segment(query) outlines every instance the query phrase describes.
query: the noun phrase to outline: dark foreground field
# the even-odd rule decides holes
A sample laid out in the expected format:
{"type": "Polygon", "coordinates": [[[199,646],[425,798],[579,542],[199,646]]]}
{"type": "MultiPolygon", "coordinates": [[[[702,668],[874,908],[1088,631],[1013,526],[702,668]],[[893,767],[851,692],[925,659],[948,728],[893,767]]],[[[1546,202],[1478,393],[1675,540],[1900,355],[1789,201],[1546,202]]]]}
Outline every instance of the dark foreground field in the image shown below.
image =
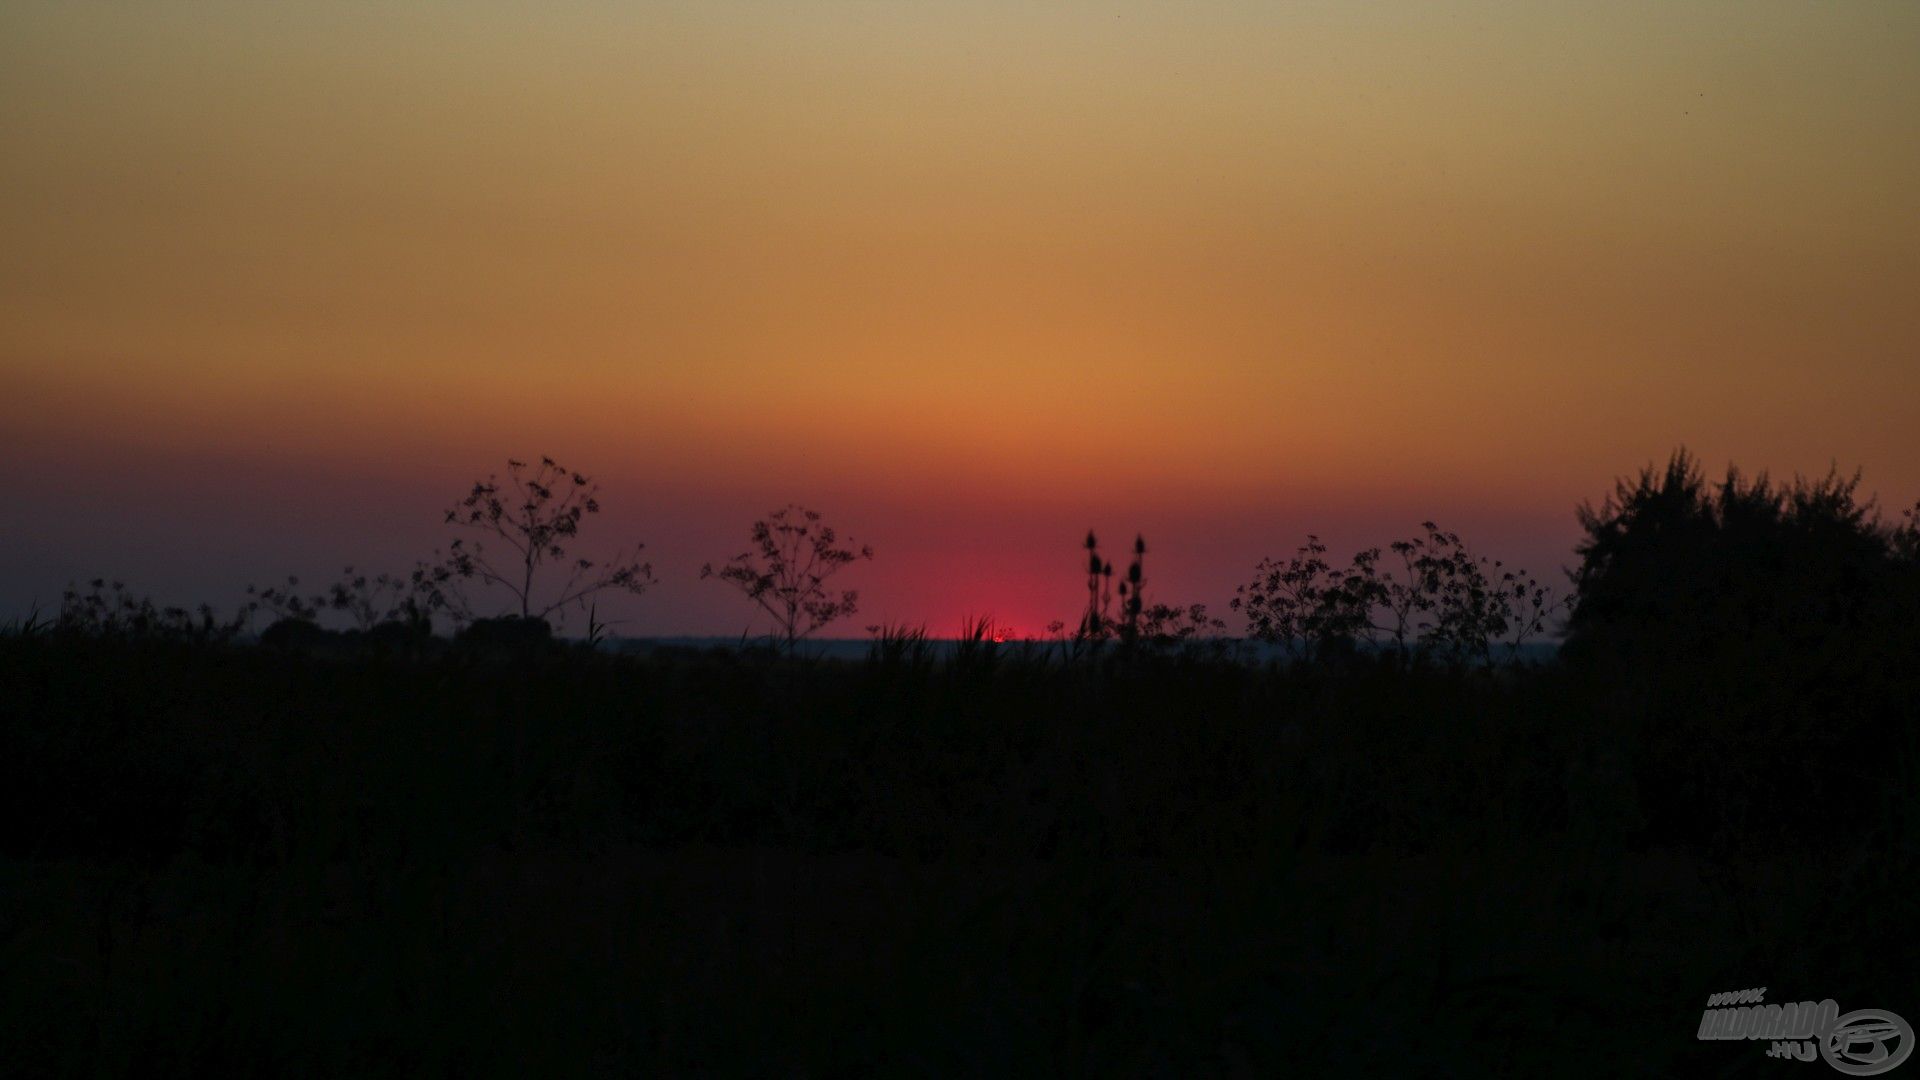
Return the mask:
{"type": "Polygon", "coordinates": [[[1670,684],[1579,667],[1503,673],[1265,670],[1197,662],[788,664],[745,660],[451,652],[430,659],[311,657],[259,648],[40,636],[0,638],[0,1070],[10,1075],[545,1075],[550,1073],[1268,1075],[1301,1067],[1371,1075],[1770,1075],[1810,1068],[1766,1059],[1763,1043],[1701,1043],[1694,1036],[1708,994],[1766,985],[1770,1001],[1836,997],[1843,1009],[1916,1007],[1912,672],[1841,692],[1695,665],[1670,684]]]}

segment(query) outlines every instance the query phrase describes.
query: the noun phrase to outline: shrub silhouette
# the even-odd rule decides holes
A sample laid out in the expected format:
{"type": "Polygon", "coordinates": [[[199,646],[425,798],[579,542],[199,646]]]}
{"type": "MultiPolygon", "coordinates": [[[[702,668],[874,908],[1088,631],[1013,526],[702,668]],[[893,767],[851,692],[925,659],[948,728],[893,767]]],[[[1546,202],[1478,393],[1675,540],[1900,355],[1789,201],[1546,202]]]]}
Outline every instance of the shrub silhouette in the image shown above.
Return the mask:
{"type": "Polygon", "coordinates": [[[1255,568],[1253,582],[1239,587],[1230,607],[1246,614],[1248,635],[1256,640],[1281,646],[1294,661],[1314,661],[1337,651],[1349,651],[1367,626],[1370,608],[1381,599],[1376,597],[1371,576],[1362,573],[1378,555],[1377,550],[1356,554],[1353,571],[1334,568],[1325,558],[1327,549],[1317,536],[1313,535],[1284,563],[1264,558],[1255,568]]]}
{"type": "Polygon", "coordinates": [[[871,545],[855,546],[851,538],[843,543],[834,528],[823,523],[819,512],[791,503],[753,524],[751,531],[752,550],[738,554],[717,569],[711,562],[701,569],[701,579],[713,577],[737,588],[772,618],[775,637],[789,649],[820,628],[857,611],[858,591],[845,589],[835,597],[825,583],[850,563],[873,558],[871,545]]]}
{"type": "Polygon", "coordinates": [[[460,644],[509,651],[525,651],[542,649],[553,643],[552,628],[543,618],[506,616],[476,620],[462,628],[456,639],[460,644]]]}
{"type": "Polygon", "coordinates": [[[133,594],[123,582],[92,578],[85,592],[71,585],[63,592],[61,606],[50,628],[54,633],[90,637],[217,642],[230,641],[244,630],[250,611],[244,608],[231,619],[221,619],[210,605],[202,604],[192,611],[181,607],[156,605],[150,598],[133,594]]]}
{"type": "Polygon", "coordinates": [[[1365,646],[1409,667],[1429,658],[1453,667],[1486,666],[1516,662],[1525,643],[1545,630],[1552,593],[1523,570],[1505,569],[1503,562],[1472,554],[1458,536],[1428,521],[1422,536],[1389,544],[1399,567],[1384,566],[1381,548],[1358,551],[1345,569],[1328,562],[1326,546],[1313,534],[1286,562],[1264,558],[1255,568],[1253,581],[1238,588],[1231,607],[1246,614],[1249,637],[1281,647],[1294,662],[1312,662],[1352,655],[1365,646]]]}
{"type": "Polygon", "coordinates": [[[268,625],[260,634],[257,640],[260,646],[271,649],[290,651],[309,651],[326,646],[330,638],[336,637],[311,620],[291,617],[283,617],[268,625]]]}

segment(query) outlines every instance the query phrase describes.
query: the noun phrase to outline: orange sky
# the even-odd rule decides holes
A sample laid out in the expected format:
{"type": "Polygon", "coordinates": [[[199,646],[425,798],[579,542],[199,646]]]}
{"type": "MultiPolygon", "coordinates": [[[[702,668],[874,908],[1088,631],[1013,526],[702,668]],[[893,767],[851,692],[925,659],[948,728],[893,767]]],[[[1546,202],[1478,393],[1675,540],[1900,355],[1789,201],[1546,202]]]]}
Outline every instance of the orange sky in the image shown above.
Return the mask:
{"type": "Polygon", "coordinates": [[[243,582],[350,562],[402,565],[438,540],[433,510],[508,456],[550,453],[602,477],[611,531],[648,540],[665,584],[631,609],[630,632],[739,631],[746,609],[696,569],[734,549],[753,514],[792,499],[816,504],[880,551],[858,574],[870,617],[946,623],[992,610],[1027,628],[1074,615],[1078,534],[1149,532],[1164,599],[1223,603],[1254,560],[1318,531],[1340,545],[1385,542],[1430,516],[1543,571],[1569,559],[1573,504],[1674,445],[1782,472],[1858,464],[1890,504],[1920,495],[1920,8],[1910,3],[1602,4],[1271,3],[118,5],[11,3],[0,9],[0,443],[15,463],[16,506],[0,539],[0,608],[52,598],[67,578],[110,572],[171,599],[232,597],[243,582]]]}

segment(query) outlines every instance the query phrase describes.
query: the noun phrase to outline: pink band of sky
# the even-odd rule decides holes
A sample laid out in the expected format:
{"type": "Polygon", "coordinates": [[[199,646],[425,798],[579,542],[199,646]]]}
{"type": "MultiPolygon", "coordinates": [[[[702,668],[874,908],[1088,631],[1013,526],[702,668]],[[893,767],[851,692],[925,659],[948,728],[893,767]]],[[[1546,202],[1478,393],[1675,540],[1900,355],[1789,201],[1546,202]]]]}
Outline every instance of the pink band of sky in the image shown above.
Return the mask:
{"type": "Polygon", "coordinates": [[[932,623],[992,612],[1026,632],[1075,615],[1083,531],[1148,536],[1155,599],[1221,608],[1255,561],[1319,533],[1338,553],[1412,534],[1427,517],[1547,577],[1572,560],[1575,504],[1684,442],[1707,461],[1791,474],[1858,465],[1891,509],[1920,497],[1920,12],[1912,3],[1660,2],[1606,4],[191,4],[8,3],[0,12],[0,434],[13,490],[0,544],[0,608],[52,602],[65,581],[104,573],[168,600],[232,603],[246,581],[406,564],[441,540],[437,511],[510,456],[553,455],[604,483],[603,540],[646,540],[662,586],[621,612],[632,633],[739,633],[749,611],[696,570],[739,549],[753,516],[792,500],[816,506],[878,554],[848,573],[870,620],[932,623]]]}

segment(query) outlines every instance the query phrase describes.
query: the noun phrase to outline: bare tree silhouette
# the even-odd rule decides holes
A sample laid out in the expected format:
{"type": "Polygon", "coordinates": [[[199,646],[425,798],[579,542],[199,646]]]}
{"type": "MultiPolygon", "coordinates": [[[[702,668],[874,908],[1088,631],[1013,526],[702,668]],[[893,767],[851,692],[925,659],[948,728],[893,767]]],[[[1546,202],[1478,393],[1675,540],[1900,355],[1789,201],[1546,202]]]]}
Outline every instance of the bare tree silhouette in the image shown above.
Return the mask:
{"type": "Polygon", "coordinates": [[[1898,639],[1913,625],[1911,599],[1901,591],[1920,546],[1911,516],[1902,523],[1884,522],[1873,500],[1859,493],[1860,475],[1831,470],[1824,476],[1777,483],[1763,473],[1749,479],[1731,465],[1720,481],[1708,481],[1698,461],[1683,448],[1674,453],[1664,468],[1647,467],[1634,477],[1621,479],[1603,503],[1582,505],[1578,515],[1586,536],[1577,549],[1581,562],[1573,575],[1579,600],[1569,623],[1569,650],[1581,657],[1610,654],[1663,665],[1678,657],[1713,655],[1767,656],[1772,671],[1830,660],[1847,667],[1855,640],[1898,639]]]}

